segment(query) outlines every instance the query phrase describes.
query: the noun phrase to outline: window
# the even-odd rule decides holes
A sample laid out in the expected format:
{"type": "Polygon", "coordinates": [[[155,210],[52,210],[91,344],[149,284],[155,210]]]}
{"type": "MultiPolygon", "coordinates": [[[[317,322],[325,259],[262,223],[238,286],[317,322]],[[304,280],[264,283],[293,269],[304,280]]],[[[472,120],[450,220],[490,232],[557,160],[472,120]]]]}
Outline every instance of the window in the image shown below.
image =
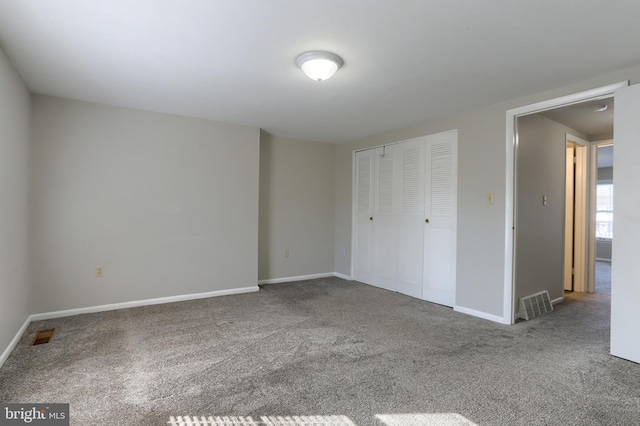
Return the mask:
{"type": "Polygon", "coordinates": [[[597,184],[596,191],[596,238],[603,239],[612,239],[613,219],[613,190],[614,192],[613,184],[597,184]]]}

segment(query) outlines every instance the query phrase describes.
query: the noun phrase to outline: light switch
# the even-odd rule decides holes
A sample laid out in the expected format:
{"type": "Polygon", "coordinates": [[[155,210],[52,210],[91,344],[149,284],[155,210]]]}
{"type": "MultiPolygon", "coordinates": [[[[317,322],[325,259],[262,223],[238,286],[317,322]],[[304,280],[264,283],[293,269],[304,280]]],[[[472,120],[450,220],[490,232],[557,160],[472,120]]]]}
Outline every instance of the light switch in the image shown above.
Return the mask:
{"type": "Polygon", "coordinates": [[[489,205],[493,205],[494,203],[494,194],[492,193],[488,193],[487,196],[487,204],[489,205]]]}

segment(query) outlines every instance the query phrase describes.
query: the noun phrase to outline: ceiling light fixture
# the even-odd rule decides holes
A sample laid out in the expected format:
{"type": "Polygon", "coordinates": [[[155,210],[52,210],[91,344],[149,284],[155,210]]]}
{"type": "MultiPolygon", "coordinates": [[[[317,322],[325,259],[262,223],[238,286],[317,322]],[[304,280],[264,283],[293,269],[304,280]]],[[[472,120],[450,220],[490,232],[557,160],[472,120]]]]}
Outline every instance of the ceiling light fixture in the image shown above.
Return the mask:
{"type": "Polygon", "coordinates": [[[597,112],[601,112],[607,110],[608,106],[607,104],[598,104],[596,105],[592,105],[591,107],[592,111],[597,112]]]}
{"type": "Polygon", "coordinates": [[[325,51],[309,51],[299,55],[296,59],[296,63],[309,78],[318,81],[322,81],[330,78],[343,64],[343,60],[337,55],[333,53],[325,51]]]}

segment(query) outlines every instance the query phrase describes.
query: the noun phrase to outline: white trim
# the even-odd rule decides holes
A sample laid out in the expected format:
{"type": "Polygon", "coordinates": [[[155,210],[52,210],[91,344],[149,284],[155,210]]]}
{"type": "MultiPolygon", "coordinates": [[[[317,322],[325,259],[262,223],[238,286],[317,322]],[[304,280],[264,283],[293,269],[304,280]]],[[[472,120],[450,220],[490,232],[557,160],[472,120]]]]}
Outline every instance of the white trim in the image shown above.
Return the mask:
{"type": "MultiPolygon", "coordinates": [[[[600,183],[613,183],[613,179],[609,182],[599,182],[597,176],[597,153],[599,147],[613,145],[615,141],[612,139],[604,139],[606,140],[595,141],[591,143],[590,181],[589,182],[589,198],[588,249],[588,269],[589,273],[586,291],[590,293],[595,292],[595,279],[596,261],[601,260],[596,257],[598,240],[595,235],[597,207],[596,203],[597,199],[596,195],[597,185],[600,183]]],[[[606,260],[611,264],[611,259],[606,260]]],[[[611,242],[612,239],[607,240],[611,242]]]]}
{"type": "Polygon", "coordinates": [[[271,284],[291,282],[307,280],[319,278],[324,278],[337,276],[335,272],[330,273],[312,274],[310,275],[296,276],[271,279],[262,280],[258,281],[258,285],[265,284],[271,284]]]}
{"type": "MultiPolygon", "coordinates": [[[[589,203],[591,175],[591,151],[590,142],[569,133],[565,133],[565,139],[567,147],[571,142],[582,147],[581,151],[576,150],[575,165],[575,176],[576,176],[573,201],[574,205],[575,231],[572,236],[574,240],[567,242],[565,238],[563,253],[566,255],[567,244],[572,244],[573,259],[572,263],[575,267],[573,292],[587,292],[590,278],[589,261],[590,254],[589,249],[589,223],[590,219],[589,203]]],[[[571,267],[566,258],[563,261],[563,268],[571,267]]],[[[566,217],[562,227],[566,230],[566,217]]],[[[563,279],[563,290],[566,284],[563,279]]],[[[567,196],[565,186],[565,201],[567,196]]]]}
{"type": "Polygon", "coordinates": [[[352,153],[352,163],[351,167],[352,171],[351,194],[352,201],[351,204],[351,235],[350,260],[349,258],[350,266],[350,276],[354,278],[355,274],[354,255],[356,247],[356,240],[355,231],[356,225],[357,207],[354,193],[355,194],[357,182],[356,169],[356,154],[359,150],[354,150],[352,153]]]}
{"type": "Polygon", "coordinates": [[[334,272],[333,276],[346,280],[351,281],[353,280],[352,276],[350,276],[336,272],[334,272]]]}
{"type": "Polygon", "coordinates": [[[456,305],[453,308],[454,311],[469,315],[483,319],[503,324],[510,324],[510,322],[504,318],[499,316],[490,314],[472,309],[456,305]]]}
{"type": "Polygon", "coordinates": [[[517,133],[515,128],[516,118],[520,116],[532,114],[557,107],[570,105],[592,99],[610,97],[616,89],[628,86],[629,80],[573,94],[533,104],[512,109],[506,110],[506,174],[505,197],[505,236],[503,318],[506,324],[511,324],[515,323],[514,279],[515,246],[514,242],[515,236],[514,220],[515,214],[515,155],[517,143],[517,133]]]}
{"type": "Polygon", "coordinates": [[[29,317],[31,321],[45,320],[76,315],[81,314],[92,313],[122,309],[175,302],[222,296],[239,294],[259,291],[259,287],[255,286],[250,287],[222,290],[200,293],[173,296],[158,298],[118,303],[81,308],[50,312],[46,313],[34,314],[29,317]]]}
{"type": "Polygon", "coordinates": [[[20,339],[25,332],[32,320],[30,315],[18,331],[7,347],[4,351],[0,356],[0,369],[8,358],[11,353],[18,343],[20,339]]]}

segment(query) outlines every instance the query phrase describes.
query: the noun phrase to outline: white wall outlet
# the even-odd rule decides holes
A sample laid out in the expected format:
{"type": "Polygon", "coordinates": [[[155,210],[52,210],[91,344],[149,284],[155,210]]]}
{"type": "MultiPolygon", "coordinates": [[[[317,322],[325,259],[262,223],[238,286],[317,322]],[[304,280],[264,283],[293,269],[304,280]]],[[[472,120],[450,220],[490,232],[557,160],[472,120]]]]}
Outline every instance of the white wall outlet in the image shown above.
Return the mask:
{"type": "Polygon", "coordinates": [[[548,204],[548,199],[546,195],[543,195],[542,200],[542,202],[543,206],[547,206],[548,204]]]}
{"type": "Polygon", "coordinates": [[[100,266],[97,266],[95,269],[95,276],[98,277],[104,277],[104,267],[100,266]]]}
{"type": "Polygon", "coordinates": [[[289,249],[286,249],[284,252],[284,257],[287,258],[289,257],[289,249]]]}

